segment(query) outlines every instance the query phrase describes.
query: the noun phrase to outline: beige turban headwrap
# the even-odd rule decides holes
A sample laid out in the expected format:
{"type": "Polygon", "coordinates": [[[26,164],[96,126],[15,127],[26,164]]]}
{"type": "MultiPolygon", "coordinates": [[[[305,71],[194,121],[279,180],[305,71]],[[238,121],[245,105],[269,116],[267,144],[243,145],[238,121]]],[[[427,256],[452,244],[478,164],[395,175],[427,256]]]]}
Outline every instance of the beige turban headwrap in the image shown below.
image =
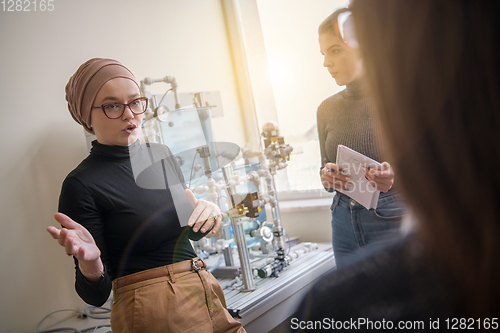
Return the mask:
{"type": "Polygon", "coordinates": [[[68,108],[75,121],[83,126],[87,132],[94,134],[91,124],[91,110],[96,96],[103,85],[111,79],[122,77],[127,78],[137,83],[133,74],[127,68],[117,61],[112,59],[94,58],[82,64],[69,80],[65,88],[66,94],[66,99],[68,103],[68,108]]]}

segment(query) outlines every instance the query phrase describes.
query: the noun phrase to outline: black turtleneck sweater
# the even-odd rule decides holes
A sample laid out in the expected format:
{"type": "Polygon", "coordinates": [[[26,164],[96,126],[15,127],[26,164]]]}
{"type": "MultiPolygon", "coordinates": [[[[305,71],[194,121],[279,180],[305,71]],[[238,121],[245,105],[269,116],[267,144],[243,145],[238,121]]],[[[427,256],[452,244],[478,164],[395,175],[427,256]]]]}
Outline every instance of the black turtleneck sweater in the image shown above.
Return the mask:
{"type": "Polygon", "coordinates": [[[373,100],[364,91],[361,80],[356,80],[347,85],[345,89],[323,101],[318,108],[317,115],[317,122],[321,154],[321,170],[328,162],[336,163],[337,148],[339,144],[344,145],[379,162],[383,161],[378,143],[378,134],[375,125],[373,100]]]}
{"type": "MultiPolygon", "coordinates": [[[[59,201],[59,211],[65,214],[85,227],[92,235],[101,252],[101,258],[105,267],[105,277],[98,282],[94,283],[88,281],[79,270],[76,258],[76,277],[75,289],[82,299],[90,305],[101,306],[108,299],[112,286],[112,280],[118,277],[184,260],[188,260],[197,256],[188,239],[198,240],[206,234],[194,233],[191,228],[182,227],[176,214],[171,193],[165,184],[165,172],[176,175],[182,184],[183,179],[179,166],[167,147],[161,146],[165,153],[161,163],[157,163],[138,176],[136,165],[151,165],[151,152],[137,141],[129,147],[103,145],[94,140],[90,154],[81,164],[68,175],[63,183],[59,201]],[[158,186],[151,185],[140,187],[141,176],[149,172],[157,173],[158,186]]],[[[142,172],[145,167],[138,167],[142,172]]],[[[169,183],[173,177],[168,177],[169,183]]]]}

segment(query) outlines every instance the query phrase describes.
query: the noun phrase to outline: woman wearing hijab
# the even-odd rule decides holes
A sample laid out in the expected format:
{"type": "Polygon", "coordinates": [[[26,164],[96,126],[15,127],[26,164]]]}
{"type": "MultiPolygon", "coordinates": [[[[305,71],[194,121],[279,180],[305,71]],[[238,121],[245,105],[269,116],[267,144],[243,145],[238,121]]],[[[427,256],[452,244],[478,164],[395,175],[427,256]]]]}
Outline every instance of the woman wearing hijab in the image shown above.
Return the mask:
{"type": "MultiPolygon", "coordinates": [[[[137,186],[141,175],[134,174],[133,166],[151,153],[138,140],[147,103],[132,73],[116,60],[95,58],[83,63],[70,79],[66,87],[66,98],[71,115],[88,132],[96,135],[89,156],[65,178],[60,195],[59,212],[54,217],[64,228],[48,227],[48,231],[75,261],[76,276],[75,289],[84,301],[95,306],[103,305],[113,289],[113,303],[111,315],[112,332],[245,332],[240,323],[232,318],[225,307],[224,295],[218,282],[206,269],[205,263],[197,256],[188,240],[198,240],[210,232],[216,233],[221,223],[221,210],[213,203],[196,199],[190,189],[184,193],[194,209],[186,227],[182,227],[173,204],[173,192],[164,184],[155,189],[137,186]]],[[[182,177],[179,166],[165,146],[165,153],[160,163],[156,163],[148,171],[179,176],[179,182],[182,177]]]]}

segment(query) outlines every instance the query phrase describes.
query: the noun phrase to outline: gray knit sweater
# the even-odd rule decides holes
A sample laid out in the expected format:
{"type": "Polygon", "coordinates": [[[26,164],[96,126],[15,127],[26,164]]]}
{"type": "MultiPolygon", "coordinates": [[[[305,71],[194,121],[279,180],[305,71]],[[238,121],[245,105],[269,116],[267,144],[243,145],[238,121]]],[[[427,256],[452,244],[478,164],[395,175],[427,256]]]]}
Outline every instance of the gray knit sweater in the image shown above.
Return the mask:
{"type": "Polygon", "coordinates": [[[321,169],[327,163],[336,161],[337,147],[339,144],[344,145],[379,162],[383,161],[379,143],[379,131],[376,129],[373,99],[365,94],[360,80],[357,80],[347,85],[345,89],[323,101],[318,108],[317,115],[317,121],[318,131],[321,153],[321,169]]]}

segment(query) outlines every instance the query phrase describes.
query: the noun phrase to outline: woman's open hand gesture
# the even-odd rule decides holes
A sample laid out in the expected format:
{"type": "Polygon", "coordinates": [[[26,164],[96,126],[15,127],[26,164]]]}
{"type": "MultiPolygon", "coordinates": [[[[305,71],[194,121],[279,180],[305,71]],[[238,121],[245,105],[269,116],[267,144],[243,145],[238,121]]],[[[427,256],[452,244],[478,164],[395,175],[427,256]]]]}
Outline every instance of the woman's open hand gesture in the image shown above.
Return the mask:
{"type": "Polygon", "coordinates": [[[56,213],[54,217],[64,228],[59,229],[50,225],[47,229],[54,239],[57,239],[60,245],[65,248],[67,254],[75,256],[80,261],[94,261],[100,258],[101,253],[92,236],[87,229],[64,214],[60,213],[56,213]]]}

